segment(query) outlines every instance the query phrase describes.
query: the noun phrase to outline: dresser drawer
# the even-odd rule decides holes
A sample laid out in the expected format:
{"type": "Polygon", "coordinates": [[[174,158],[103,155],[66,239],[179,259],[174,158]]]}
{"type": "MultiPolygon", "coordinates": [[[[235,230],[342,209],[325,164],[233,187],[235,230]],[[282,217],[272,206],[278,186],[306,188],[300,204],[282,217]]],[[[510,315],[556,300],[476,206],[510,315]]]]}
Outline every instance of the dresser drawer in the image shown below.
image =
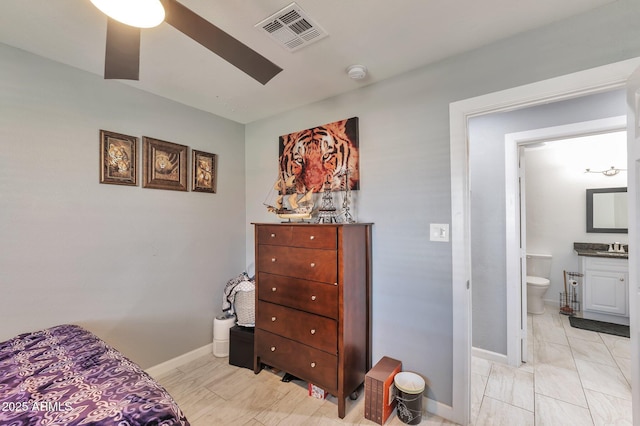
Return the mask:
{"type": "Polygon", "coordinates": [[[260,362],[290,373],[302,379],[313,383],[325,389],[337,389],[337,357],[305,345],[258,328],[255,332],[257,341],[257,354],[260,358],[260,362]]]}
{"type": "Polygon", "coordinates": [[[337,247],[337,228],[332,226],[306,226],[292,226],[291,241],[292,246],[308,248],[328,249],[335,250],[337,247]]]}
{"type": "Polygon", "coordinates": [[[291,240],[292,232],[291,226],[265,225],[267,226],[257,226],[257,243],[260,244],[283,245],[287,246],[291,244],[291,240]]]}
{"type": "Polygon", "coordinates": [[[338,286],[330,284],[312,281],[261,272],[258,275],[258,299],[292,307],[298,309],[336,319],[338,318],[338,286]]]}
{"type": "Polygon", "coordinates": [[[261,328],[284,337],[286,337],[332,354],[337,354],[337,324],[335,320],[321,316],[275,304],[260,301],[257,318],[257,322],[261,328]]]}
{"type": "Polygon", "coordinates": [[[307,279],[310,280],[331,283],[337,283],[337,256],[336,251],[332,250],[311,249],[290,247],[271,245],[258,245],[258,263],[257,267],[259,272],[266,272],[281,275],[307,279]]]}
{"type": "Polygon", "coordinates": [[[257,228],[257,234],[258,244],[283,245],[288,245],[296,247],[326,249],[337,249],[337,228],[332,226],[296,225],[298,226],[284,225],[262,225],[257,228]]]}

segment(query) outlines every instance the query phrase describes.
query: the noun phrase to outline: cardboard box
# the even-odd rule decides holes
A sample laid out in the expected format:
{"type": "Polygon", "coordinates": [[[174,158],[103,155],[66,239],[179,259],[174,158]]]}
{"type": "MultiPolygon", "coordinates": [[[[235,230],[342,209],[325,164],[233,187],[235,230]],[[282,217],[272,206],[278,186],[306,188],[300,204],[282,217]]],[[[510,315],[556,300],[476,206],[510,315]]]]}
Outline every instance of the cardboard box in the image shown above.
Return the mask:
{"type": "Polygon", "coordinates": [[[328,394],[325,390],[309,382],[308,386],[308,390],[309,396],[320,399],[326,399],[328,394]]]}

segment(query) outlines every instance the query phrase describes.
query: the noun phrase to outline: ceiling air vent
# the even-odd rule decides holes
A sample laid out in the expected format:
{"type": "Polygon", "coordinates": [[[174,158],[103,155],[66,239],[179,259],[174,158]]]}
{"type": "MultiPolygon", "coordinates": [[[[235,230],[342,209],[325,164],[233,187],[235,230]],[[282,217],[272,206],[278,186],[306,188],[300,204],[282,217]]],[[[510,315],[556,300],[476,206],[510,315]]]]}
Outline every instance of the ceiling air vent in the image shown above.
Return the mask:
{"type": "Polygon", "coordinates": [[[271,38],[286,49],[290,51],[295,51],[300,49],[329,35],[301,9],[296,3],[293,3],[255,25],[255,27],[264,32],[271,38]]]}

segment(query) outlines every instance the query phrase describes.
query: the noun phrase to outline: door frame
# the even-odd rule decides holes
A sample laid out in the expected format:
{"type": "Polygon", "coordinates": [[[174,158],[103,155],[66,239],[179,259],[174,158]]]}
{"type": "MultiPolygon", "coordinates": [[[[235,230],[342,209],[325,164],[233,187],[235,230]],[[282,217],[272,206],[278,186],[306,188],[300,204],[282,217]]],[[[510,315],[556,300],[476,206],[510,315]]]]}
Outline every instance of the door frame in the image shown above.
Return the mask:
{"type": "MultiPolygon", "coordinates": [[[[624,87],[627,80],[640,65],[639,57],[489,94],[450,103],[451,212],[453,328],[452,420],[465,425],[469,423],[470,405],[470,382],[472,334],[471,325],[471,290],[470,199],[468,143],[468,121],[471,117],[523,108],[624,87]]],[[[640,379],[634,374],[632,378],[633,402],[640,401],[640,379]]],[[[631,323],[634,328],[637,322],[635,309],[631,309],[631,323]]],[[[635,181],[629,181],[629,192],[637,190],[635,181]]],[[[632,331],[632,346],[637,338],[632,331]]],[[[633,218],[630,222],[630,228],[636,226],[633,218]]],[[[636,278],[630,276],[630,283],[636,278]]]]}

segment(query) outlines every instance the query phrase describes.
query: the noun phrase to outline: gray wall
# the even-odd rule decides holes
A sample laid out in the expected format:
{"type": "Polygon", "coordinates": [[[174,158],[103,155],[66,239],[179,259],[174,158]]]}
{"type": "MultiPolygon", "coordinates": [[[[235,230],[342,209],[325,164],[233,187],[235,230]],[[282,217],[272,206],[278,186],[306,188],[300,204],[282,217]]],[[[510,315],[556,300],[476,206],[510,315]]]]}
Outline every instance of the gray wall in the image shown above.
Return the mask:
{"type": "Polygon", "coordinates": [[[249,222],[276,221],[261,206],[276,177],[278,135],[353,116],[360,117],[362,190],[358,194],[357,219],[374,222],[373,283],[373,361],[386,354],[403,360],[405,369],[417,371],[427,378],[429,397],[448,405],[452,398],[452,344],[451,244],[428,242],[428,223],[450,223],[449,104],[455,101],[640,55],[640,2],[620,0],[595,11],[507,39],[384,82],[243,126],[6,47],[0,48],[0,234],[0,334],[5,338],[20,332],[64,322],[81,322],[146,367],[211,342],[211,319],[221,304],[219,295],[226,279],[253,261],[253,232],[249,222]],[[98,131],[103,128],[137,136],[147,135],[220,154],[218,195],[149,190],[98,184],[98,131]]]}
{"type": "Polygon", "coordinates": [[[87,327],[145,368],[211,343],[213,317],[221,311],[222,290],[227,279],[245,267],[244,182],[244,126],[126,86],[0,44],[0,262],[0,342],[16,334],[64,323],[76,323],[87,327]],[[219,155],[218,192],[214,195],[99,184],[99,129],[137,136],[150,136],[219,155]]]}
{"type": "MultiPolygon", "coordinates": [[[[402,360],[404,369],[418,372],[427,378],[429,397],[445,404],[452,404],[452,337],[451,244],[429,242],[428,223],[451,223],[449,135],[449,106],[451,102],[640,55],[640,3],[622,0],[587,14],[532,31],[377,84],[247,125],[246,135],[247,203],[247,222],[276,221],[261,204],[276,178],[279,135],[353,116],[360,117],[361,187],[358,196],[358,220],[374,222],[373,240],[373,362],[385,354],[402,360]]],[[[247,224],[247,257],[250,264],[254,255],[252,227],[247,224]]],[[[504,317],[504,305],[495,314],[504,317]]]]}
{"type": "MultiPolygon", "coordinates": [[[[472,285],[473,347],[503,354],[507,352],[506,303],[505,163],[505,134],[611,117],[626,115],[625,91],[618,90],[535,107],[472,118],[469,123],[471,210],[472,285]]],[[[531,250],[542,250],[532,231],[533,243],[531,250]]],[[[571,252],[574,236],[569,236],[566,251],[571,252]]],[[[555,285],[547,294],[557,294],[555,285]]],[[[526,202],[535,203],[535,194],[526,202]]],[[[578,220],[583,223],[582,215],[578,220]]],[[[556,263],[561,262],[558,256],[556,263]]]]}

